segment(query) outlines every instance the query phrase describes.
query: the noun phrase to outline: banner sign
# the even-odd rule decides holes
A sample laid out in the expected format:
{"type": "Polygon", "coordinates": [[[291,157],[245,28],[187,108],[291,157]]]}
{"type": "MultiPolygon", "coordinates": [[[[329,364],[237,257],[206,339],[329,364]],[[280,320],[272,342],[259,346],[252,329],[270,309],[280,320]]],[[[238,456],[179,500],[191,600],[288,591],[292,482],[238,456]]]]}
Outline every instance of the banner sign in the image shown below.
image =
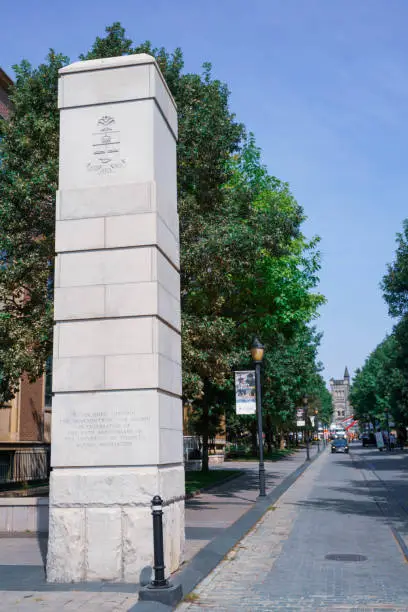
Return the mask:
{"type": "Polygon", "coordinates": [[[297,427],[305,427],[306,422],[305,421],[305,409],[303,408],[298,408],[296,411],[296,423],[297,427]]]}
{"type": "Polygon", "coordinates": [[[256,402],[255,379],[255,371],[235,371],[235,384],[236,406],[236,415],[251,415],[256,414],[256,402]]]}

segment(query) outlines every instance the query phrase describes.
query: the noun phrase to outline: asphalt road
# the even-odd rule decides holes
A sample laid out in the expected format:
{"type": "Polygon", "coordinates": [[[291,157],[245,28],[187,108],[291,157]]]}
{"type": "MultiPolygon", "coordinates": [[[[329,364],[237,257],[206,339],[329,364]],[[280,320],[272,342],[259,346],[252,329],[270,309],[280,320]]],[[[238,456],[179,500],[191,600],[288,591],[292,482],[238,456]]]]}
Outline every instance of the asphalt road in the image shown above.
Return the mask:
{"type": "Polygon", "coordinates": [[[351,446],[351,455],[324,453],[265,516],[255,529],[241,541],[240,545],[195,591],[193,603],[183,604],[181,608],[197,612],[204,609],[253,611],[262,610],[403,610],[408,611],[408,569],[405,539],[408,533],[408,455],[400,453],[380,453],[375,449],[364,449],[357,443],[351,446]]]}

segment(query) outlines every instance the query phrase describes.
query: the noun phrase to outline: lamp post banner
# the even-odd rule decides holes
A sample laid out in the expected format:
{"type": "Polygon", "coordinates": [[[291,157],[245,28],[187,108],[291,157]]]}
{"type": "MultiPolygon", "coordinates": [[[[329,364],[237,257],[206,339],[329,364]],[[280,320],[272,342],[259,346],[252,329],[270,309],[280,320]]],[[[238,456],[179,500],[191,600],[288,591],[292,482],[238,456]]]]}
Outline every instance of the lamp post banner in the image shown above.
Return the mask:
{"type": "Polygon", "coordinates": [[[255,372],[252,370],[248,371],[235,371],[235,384],[236,406],[236,415],[251,415],[256,414],[256,404],[255,381],[255,372]]]}
{"type": "Polygon", "coordinates": [[[303,408],[298,408],[296,411],[296,423],[297,427],[305,427],[306,422],[305,421],[305,412],[303,408]]]}

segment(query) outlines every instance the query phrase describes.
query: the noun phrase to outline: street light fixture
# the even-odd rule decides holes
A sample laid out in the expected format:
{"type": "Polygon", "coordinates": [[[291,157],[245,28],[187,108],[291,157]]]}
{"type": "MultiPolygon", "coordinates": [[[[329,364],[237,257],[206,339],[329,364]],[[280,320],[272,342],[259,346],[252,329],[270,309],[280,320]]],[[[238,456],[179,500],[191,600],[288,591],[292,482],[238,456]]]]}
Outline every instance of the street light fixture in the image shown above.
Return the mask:
{"type": "Polygon", "coordinates": [[[265,484],[265,472],[263,452],[263,435],[262,416],[261,393],[260,370],[264,354],[264,347],[261,343],[258,338],[254,337],[251,347],[251,354],[255,366],[256,386],[256,402],[258,426],[259,454],[259,491],[260,489],[259,497],[266,497],[265,484]]]}
{"type": "Polygon", "coordinates": [[[303,397],[304,411],[305,430],[306,446],[306,461],[310,461],[309,443],[309,439],[307,431],[308,406],[308,396],[306,393],[303,397]]]}

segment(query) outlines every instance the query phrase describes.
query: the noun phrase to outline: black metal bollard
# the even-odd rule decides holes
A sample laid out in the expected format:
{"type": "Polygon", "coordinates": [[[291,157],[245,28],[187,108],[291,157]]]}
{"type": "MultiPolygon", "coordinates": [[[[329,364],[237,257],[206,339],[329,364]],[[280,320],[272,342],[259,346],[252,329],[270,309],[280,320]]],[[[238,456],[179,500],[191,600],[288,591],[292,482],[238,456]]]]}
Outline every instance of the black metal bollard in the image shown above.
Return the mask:
{"type": "Polygon", "coordinates": [[[153,533],[154,555],[154,577],[150,584],[140,589],[139,594],[139,600],[144,601],[156,601],[169,606],[175,606],[182,598],[182,588],[181,584],[175,585],[165,578],[164,552],[163,535],[163,499],[157,494],[152,500],[153,533]]]}
{"type": "Polygon", "coordinates": [[[153,530],[154,550],[154,578],[151,584],[155,587],[167,587],[169,583],[165,578],[165,574],[163,536],[163,511],[162,507],[163,501],[160,496],[156,495],[152,501],[153,530]]]}

